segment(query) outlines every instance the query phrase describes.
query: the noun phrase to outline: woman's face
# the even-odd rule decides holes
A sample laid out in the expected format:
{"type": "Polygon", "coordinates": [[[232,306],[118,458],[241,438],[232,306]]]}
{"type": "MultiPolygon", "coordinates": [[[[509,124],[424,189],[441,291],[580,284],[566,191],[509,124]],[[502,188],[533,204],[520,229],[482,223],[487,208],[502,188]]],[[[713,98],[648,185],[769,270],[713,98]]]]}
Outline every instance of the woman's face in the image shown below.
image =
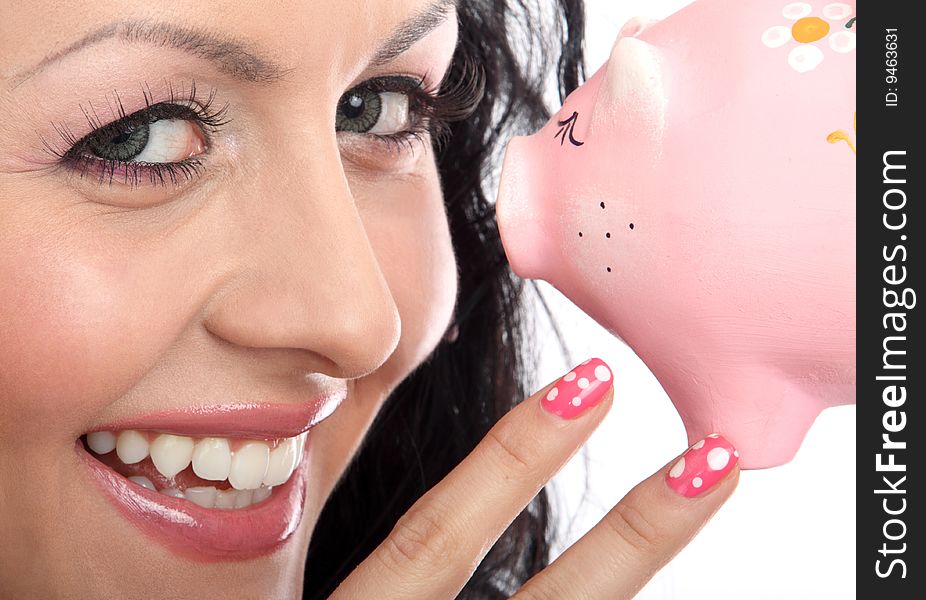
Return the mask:
{"type": "Polygon", "coordinates": [[[123,597],[149,593],[164,597],[279,597],[299,594],[306,547],[319,512],[386,396],[431,352],[447,329],[456,295],[456,270],[433,153],[428,142],[397,143],[375,137],[408,131],[411,92],[356,87],[372,80],[436,87],[452,60],[457,26],[452,3],[418,0],[167,3],[154,0],[67,3],[0,0],[0,540],[0,591],[13,597],[123,597]],[[244,503],[249,489],[250,508],[201,508],[188,499],[151,492],[126,478],[143,473],[157,487],[200,488],[200,502],[244,503]],[[303,460],[283,484],[300,451],[300,432],[338,408],[309,432],[303,460]],[[268,499],[262,496],[275,469],[277,481],[268,499]],[[170,482],[170,472],[192,462],[170,482]]]}

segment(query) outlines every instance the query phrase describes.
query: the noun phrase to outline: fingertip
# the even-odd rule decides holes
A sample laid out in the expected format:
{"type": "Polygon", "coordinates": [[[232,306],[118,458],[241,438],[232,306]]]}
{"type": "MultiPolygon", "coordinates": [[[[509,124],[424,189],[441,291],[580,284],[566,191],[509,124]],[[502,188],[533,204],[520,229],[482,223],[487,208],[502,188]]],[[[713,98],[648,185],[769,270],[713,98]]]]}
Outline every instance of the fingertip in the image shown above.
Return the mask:
{"type": "Polygon", "coordinates": [[[578,418],[603,402],[610,392],[613,396],[613,375],[609,366],[601,358],[590,358],[568,372],[553,384],[540,399],[541,406],[548,412],[567,420],[578,418]]]}
{"type": "Polygon", "coordinates": [[[675,460],[671,467],[666,471],[665,482],[672,491],[685,498],[697,498],[714,490],[732,476],[735,482],[738,478],[739,464],[739,453],[731,443],[720,435],[713,433],[693,444],[688,450],[675,460]]]}

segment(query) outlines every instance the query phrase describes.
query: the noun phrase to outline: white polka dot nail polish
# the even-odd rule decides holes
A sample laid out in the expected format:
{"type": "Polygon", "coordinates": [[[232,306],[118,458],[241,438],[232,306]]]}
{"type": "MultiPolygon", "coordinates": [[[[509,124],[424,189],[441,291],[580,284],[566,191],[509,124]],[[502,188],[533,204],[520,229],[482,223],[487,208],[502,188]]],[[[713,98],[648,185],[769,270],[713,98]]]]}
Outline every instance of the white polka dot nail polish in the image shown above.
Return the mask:
{"type": "Polygon", "coordinates": [[[568,419],[576,418],[590,408],[598,404],[606,392],[613,384],[612,372],[605,362],[598,358],[592,358],[582,363],[570,371],[554,384],[541,399],[541,405],[548,411],[561,417],[568,419]]]}
{"type": "Polygon", "coordinates": [[[709,489],[724,477],[738,462],[739,454],[733,446],[725,439],[717,434],[712,434],[692,445],[669,470],[666,475],[667,484],[676,492],[686,497],[695,497],[709,489]]]}

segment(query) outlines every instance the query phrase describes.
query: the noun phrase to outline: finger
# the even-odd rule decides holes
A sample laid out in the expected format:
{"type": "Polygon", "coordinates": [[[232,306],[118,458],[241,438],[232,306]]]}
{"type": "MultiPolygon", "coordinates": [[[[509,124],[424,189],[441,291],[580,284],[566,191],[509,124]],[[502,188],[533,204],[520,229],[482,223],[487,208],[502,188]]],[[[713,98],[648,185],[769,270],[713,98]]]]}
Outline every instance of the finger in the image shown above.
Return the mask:
{"type": "Polygon", "coordinates": [[[605,415],[613,397],[613,378],[610,370],[601,359],[589,359],[512,410],[499,421],[466,459],[425,495],[400,519],[388,537],[337,589],[333,598],[453,598],[462,588],[491,546],[539,490],[569,459],[586,440],[605,415]]]}
{"type": "Polygon", "coordinates": [[[738,454],[731,444],[721,437],[713,434],[694,445],[680,457],[631,490],[596,526],[545,569],[530,579],[514,597],[519,600],[578,598],[619,600],[633,597],[645,583],[689,542],[732,493],[738,482],[738,454]]]}

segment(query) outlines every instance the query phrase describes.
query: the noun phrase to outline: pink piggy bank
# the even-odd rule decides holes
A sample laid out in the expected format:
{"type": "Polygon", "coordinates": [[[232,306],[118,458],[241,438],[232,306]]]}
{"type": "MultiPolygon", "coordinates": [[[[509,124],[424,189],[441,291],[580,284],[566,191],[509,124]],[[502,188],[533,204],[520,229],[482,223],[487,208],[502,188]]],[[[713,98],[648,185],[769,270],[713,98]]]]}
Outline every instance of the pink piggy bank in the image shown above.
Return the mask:
{"type": "Polygon", "coordinates": [[[612,333],[624,340],[654,373],[680,413],[691,443],[712,432],[722,432],[739,450],[743,468],[766,468],[790,461],[818,413],[826,407],[855,402],[855,3],[700,0],[660,22],[631,21],[624,27],[605,65],[567,98],[561,110],[534,136],[514,138],[506,152],[496,209],[499,229],[512,268],[519,277],[545,279],[612,333]]]}

